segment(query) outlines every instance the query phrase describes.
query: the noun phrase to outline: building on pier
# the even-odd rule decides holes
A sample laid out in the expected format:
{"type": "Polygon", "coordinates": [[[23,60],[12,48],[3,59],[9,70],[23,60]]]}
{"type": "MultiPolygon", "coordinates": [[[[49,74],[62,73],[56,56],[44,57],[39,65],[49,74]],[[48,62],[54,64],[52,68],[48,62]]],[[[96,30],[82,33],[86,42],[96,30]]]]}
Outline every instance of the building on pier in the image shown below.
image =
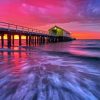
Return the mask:
{"type": "Polygon", "coordinates": [[[55,26],[49,29],[49,34],[53,36],[60,36],[71,37],[70,32],[69,32],[62,28],[57,26],[55,26]]]}

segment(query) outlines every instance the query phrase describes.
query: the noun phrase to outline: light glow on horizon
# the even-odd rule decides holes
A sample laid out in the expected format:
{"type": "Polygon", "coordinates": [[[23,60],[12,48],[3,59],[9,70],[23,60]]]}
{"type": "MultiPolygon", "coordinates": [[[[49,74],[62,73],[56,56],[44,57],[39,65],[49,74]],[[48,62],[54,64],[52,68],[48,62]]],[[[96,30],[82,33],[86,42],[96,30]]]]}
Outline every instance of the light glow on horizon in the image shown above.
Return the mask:
{"type": "Polygon", "coordinates": [[[92,33],[86,32],[82,33],[80,32],[76,32],[71,34],[73,38],[74,37],[77,39],[100,39],[100,34],[98,33],[92,33]]]}

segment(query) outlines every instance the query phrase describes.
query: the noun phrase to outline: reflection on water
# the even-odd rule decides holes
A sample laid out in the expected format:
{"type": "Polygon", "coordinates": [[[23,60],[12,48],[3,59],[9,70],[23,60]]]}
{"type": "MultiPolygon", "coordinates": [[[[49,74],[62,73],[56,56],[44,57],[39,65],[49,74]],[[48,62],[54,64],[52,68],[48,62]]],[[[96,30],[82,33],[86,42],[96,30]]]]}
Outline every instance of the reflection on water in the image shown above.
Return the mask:
{"type": "MultiPolygon", "coordinates": [[[[90,42],[82,43],[84,42],[82,41],[77,41],[75,42],[64,43],[54,44],[50,45],[52,44],[45,45],[35,49],[27,50],[27,52],[0,52],[0,100],[100,100],[100,83],[99,85],[100,79],[100,67],[99,69],[100,62],[99,55],[97,60],[96,55],[92,57],[90,55],[86,55],[89,50],[86,51],[85,55],[81,53],[79,53],[83,56],[79,56],[74,50],[76,50],[82,51],[85,52],[86,49],[90,42]],[[85,45],[84,46],[80,45],[83,43],[85,45]],[[73,50],[74,52],[74,54],[73,55],[73,50]],[[84,49],[85,46],[85,50],[84,49]]],[[[94,42],[90,43],[93,44],[94,42]]]]}

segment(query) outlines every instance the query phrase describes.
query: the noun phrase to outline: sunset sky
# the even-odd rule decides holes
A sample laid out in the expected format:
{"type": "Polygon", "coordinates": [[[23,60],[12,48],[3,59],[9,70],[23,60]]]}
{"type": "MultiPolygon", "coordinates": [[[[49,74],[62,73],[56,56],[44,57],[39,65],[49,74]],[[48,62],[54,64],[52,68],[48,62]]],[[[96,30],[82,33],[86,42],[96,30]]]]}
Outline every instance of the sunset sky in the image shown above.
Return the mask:
{"type": "Polygon", "coordinates": [[[100,0],[0,0],[0,21],[8,22],[20,25],[36,28],[43,30],[47,30],[54,25],[57,25],[72,33],[72,37],[73,36],[79,39],[100,39],[100,0]]]}

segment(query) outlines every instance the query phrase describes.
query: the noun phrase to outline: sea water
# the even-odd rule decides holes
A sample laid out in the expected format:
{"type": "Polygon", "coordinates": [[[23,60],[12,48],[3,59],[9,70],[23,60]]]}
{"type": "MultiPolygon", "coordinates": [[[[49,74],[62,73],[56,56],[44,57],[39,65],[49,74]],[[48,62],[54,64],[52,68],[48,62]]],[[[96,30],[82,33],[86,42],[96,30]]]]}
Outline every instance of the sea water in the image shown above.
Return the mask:
{"type": "Polygon", "coordinates": [[[4,51],[6,52],[0,52],[0,100],[100,100],[100,40],[76,40],[74,41],[69,42],[57,43],[47,44],[29,48],[26,48],[25,51],[15,52],[10,52],[4,51]]]}

